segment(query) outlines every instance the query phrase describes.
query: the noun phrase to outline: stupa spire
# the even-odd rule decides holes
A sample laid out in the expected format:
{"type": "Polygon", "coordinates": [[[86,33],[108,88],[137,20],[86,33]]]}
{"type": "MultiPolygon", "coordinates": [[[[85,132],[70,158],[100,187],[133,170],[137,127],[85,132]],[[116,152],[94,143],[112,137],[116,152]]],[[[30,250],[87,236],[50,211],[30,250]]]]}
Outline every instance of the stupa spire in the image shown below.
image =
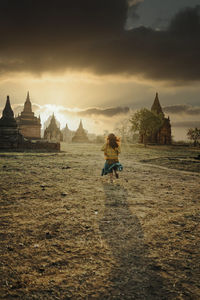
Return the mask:
{"type": "Polygon", "coordinates": [[[30,99],[29,91],[28,90],[26,100],[24,104],[24,112],[27,113],[32,113],[32,107],[30,99]]]}
{"type": "Polygon", "coordinates": [[[6,104],[2,114],[3,116],[3,118],[13,118],[14,116],[14,114],[10,104],[10,99],[8,95],[7,97],[6,104]]]}
{"type": "Polygon", "coordinates": [[[30,101],[30,98],[29,91],[27,92],[27,96],[26,100],[29,101],[30,101]]]}
{"type": "Polygon", "coordinates": [[[51,119],[51,123],[55,123],[56,125],[56,121],[54,113],[53,112],[51,119]]]}
{"type": "Polygon", "coordinates": [[[17,129],[17,125],[16,120],[15,120],[13,111],[11,107],[10,100],[9,96],[7,96],[7,98],[5,106],[2,113],[2,118],[0,120],[0,126],[9,127],[16,127],[17,129]]]}
{"type": "Polygon", "coordinates": [[[58,128],[58,127],[54,113],[53,113],[51,117],[50,123],[49,126],[51,128],[58,128]]]}
{"type": "Polygon", "coordinates": [[[83,130],[81,129],[83,129],[82,119],[80,119],[79,129],[83,130]]]}
{"type": "Polygon", "coordinates": [[[89,141],[87,136],[86,132],[83,127],[82,120],[80,120],[80,122],[79,126],[72,139],[72,142],[87,142],[89,141]]]}
{"type": "Polygon", "coordinates": [[[164,114],[162,110],[162,108],[160,104],[159,97],[158,99],[158,94],[156,91],[156,94],[154,102],[151,108],[151,111],[157,114],[162,114],[164,117],[164,114]]]}

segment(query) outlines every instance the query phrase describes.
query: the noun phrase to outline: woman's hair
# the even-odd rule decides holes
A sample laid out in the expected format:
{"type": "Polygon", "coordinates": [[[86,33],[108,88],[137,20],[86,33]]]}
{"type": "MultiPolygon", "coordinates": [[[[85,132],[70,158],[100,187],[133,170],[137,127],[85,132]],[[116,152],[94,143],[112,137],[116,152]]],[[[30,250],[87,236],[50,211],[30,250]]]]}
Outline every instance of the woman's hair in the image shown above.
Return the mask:
{"type": "Polygon", "coordinates": [[[119,138],[118,138],[112,133],[110,133],[107,138],[107,142],[111,148],[112,147],[114,149],[119,147],[119,142],[120,142],[119,138]]]}

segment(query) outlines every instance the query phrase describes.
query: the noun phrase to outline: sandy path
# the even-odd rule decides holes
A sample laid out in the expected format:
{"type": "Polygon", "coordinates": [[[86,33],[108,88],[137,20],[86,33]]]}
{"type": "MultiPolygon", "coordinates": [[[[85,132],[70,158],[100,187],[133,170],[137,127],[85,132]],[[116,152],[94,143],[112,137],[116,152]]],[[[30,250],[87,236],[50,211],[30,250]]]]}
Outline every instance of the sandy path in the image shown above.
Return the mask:
{"type": "Polygon", "coordinates": [[[0,179],[1,195],[1,282],[1,298],[8,299],[14,298],[29,299],[200,299],[200,261],[199,246],[200,196],[199,192],[200,174],[164,168],[140,162],[132,149],[126,149],[120,158],[125,168],[119,179],[112,185],[99,176],[103,163],[103,156],[99,152],[99,145],[70,145],[65,148],[66,153],[45,155],[24,154],[1,157],[0,179]]]}

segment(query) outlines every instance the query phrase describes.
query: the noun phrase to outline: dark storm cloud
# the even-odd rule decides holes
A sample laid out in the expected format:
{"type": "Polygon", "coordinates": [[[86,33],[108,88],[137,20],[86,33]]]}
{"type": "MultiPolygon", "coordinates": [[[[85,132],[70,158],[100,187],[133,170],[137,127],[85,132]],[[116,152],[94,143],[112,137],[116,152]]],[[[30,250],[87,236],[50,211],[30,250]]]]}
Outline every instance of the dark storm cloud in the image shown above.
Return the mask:
{"type": "Polygon", "coordinates": [[[132,21],[136,19],[140,19],[140,17],[137,12],[137,8],[138,8],[140,2],[143,2],[139,0],[128,0],[129,9],[128,10],[126,24],[126,28],[128,29],[132,27],[132,21]]]}
{"type": "MultiPolygon", "coordinates": [[[[1,38],[0,51],[0,73],[4,74],[10,71],[26,71],[38,73],[63,71],[67,69],[90,71],[101,75],[114,74],[140,75],[147,78],[161,80],[170,80],[178,84],[182,82],[200,79],[200,62],[199,58],[200,48],[200,6],[185,9],[175,16],[169,27],[166,31],[155,31],[149,28],[142,27],[127,31],[125,29],[128,6],[127,0],[54,0],[0,0],[0,34],[1,38]]],[[[139,1],[134,1],[131,9],[134,15],[139,1]]]]}
{"type": "Polygon", "coordinates": [[[200,107],[194,107],[187,105],[171,105],[173,106],[168,106],[163,108],[163,109],[165,113],[178,114],[196,115],[200,115],[200,107]]]}
{"type": "Polygon", "coordinates": [[[100,115],[108,117],[110,117],[121,114],[125,114],[129,113],[130,109],[127,107],[114,107],[110,108],[104,109],[97,108],[93,108],[89,109],[79,112],[79,115],[83,116],[100,115]]]}

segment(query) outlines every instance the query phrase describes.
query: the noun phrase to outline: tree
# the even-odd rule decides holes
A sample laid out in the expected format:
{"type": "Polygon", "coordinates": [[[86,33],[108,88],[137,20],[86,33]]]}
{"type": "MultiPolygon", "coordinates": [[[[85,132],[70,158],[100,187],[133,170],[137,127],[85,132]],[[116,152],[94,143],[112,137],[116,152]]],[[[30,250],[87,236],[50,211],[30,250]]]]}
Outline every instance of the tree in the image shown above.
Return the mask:
{"type": "Polygon", "coordinates": [[[116,126],[115,130],[113,130],[117,133],[116,134],[120,136],[122,142],[125,143],[132,142],[133,140],[133,133],[131,129],[131,125],[130,124],[129,119],[125,119],[123,120],[119,123],[116,126]]]}
{"type": "Polygon", "coordinates": [[[143,108],[132,115],[130,121],[132,125],[132,128],[133,132],[137,132],[143,137],[142,141],[145,145],[146,147],[147,139],[148,137],[154,135],[152,134],[156,134],[161,127],[163,123],[163,119],[161,115],[158,115],[153,112],[152,112],[145,108],[143,108]]]}
{"type": "Polygon", "coordinates": [[[194,146],[197,146],[200,140],[200,129],[196,128],[195,129],[191,128],[190,128],[187,133],[188,138],[194,142],[194,146]]]}

